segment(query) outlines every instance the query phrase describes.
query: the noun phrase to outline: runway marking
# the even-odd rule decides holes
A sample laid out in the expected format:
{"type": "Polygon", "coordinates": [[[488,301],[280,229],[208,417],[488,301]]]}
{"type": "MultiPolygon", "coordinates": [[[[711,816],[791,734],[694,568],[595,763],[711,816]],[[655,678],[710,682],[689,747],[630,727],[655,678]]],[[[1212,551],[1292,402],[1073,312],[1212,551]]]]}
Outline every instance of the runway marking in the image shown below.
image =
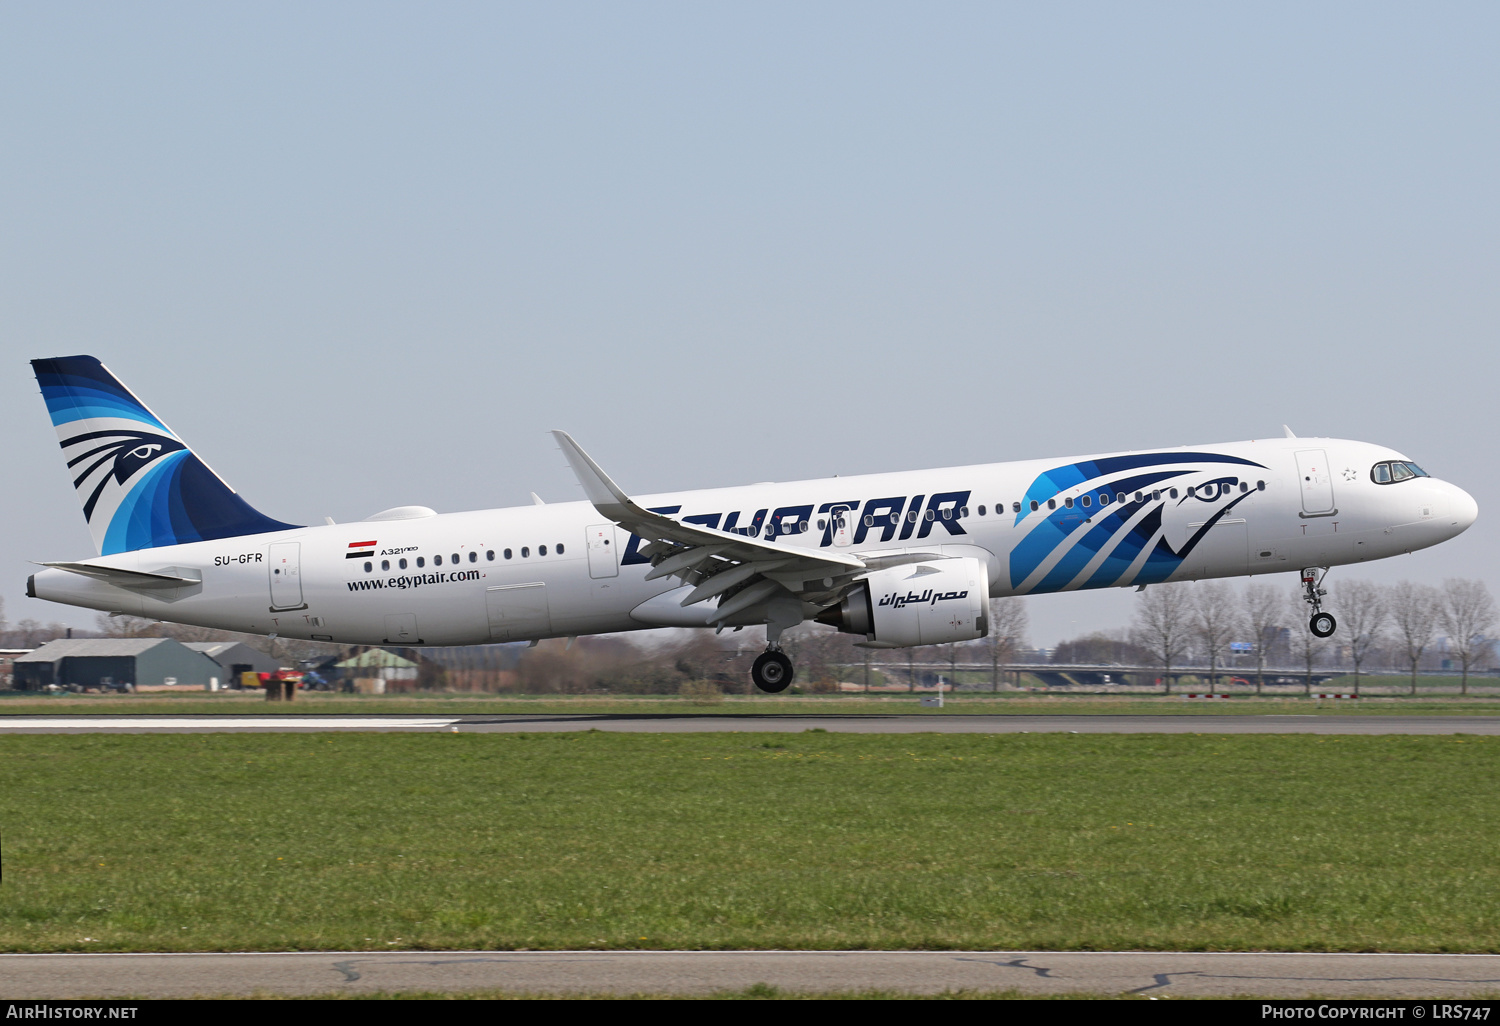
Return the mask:
{"type": "Polygon", "coordinates": [[[196,731],[250,729],[314,729],[318,730],[341,729],[365,730],[399,728],[444,728],[458,722],[457,718],[300,717],[296,716],[184,718],[160,716],[130,718],[122,717],[80,717],[43,718],[0,717],[0,730],[112,729],[117,730],[191,730],[196,731]]]}
{"type": "Polygon", "coordinates": [[[442,716],[261,715],[257,716],[0,716],[0,734],[9,733],[171,732],[446,731],[466,733],[566,732],[597,731],[636,733],[798,733],[815,729],[831,733],[1132,734],[1500,735],[1500,716],[1352,715],[1307,716],[1215,715],[966,714],[942,716],[911,714],[769,714],[478,714],[442,716]]]}

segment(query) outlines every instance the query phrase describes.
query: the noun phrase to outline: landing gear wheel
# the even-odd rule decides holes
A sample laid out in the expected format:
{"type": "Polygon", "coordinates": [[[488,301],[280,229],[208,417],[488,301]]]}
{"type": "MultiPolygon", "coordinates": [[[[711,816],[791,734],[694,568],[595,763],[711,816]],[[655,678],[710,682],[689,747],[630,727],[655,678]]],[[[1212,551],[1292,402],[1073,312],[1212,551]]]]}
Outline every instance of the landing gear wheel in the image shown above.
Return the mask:
{"type": "Polygon", "coordinates": [[[1331,614],[1324,612],[1318,612],[1313,615],[1310,621],[1309,626],[1311,633],[1319,638],[1328,638],[1335,633],[1337,624],[1335,619],[1331,614]]]}
{"type": "Polygon", "coordinates": [[[759,690],[769,693],[781,693],[791,684],[794,674],[793,663],[780,651],[767,651],[755,660],[751,672],[752,681],[759,690]]]}

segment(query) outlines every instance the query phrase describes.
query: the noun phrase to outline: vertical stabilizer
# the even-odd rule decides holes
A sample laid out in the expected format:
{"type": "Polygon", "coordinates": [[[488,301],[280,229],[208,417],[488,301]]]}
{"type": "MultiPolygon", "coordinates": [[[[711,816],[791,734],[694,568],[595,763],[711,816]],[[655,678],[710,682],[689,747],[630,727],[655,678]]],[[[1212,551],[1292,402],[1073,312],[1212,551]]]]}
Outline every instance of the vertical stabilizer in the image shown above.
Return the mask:
{"type": "Polygon", "coordinates": [[[264,516],[239,497],[164,424],[97,360],[89,355],[31,361],[99,554],[284,530],[296,527],[264,516]]]}

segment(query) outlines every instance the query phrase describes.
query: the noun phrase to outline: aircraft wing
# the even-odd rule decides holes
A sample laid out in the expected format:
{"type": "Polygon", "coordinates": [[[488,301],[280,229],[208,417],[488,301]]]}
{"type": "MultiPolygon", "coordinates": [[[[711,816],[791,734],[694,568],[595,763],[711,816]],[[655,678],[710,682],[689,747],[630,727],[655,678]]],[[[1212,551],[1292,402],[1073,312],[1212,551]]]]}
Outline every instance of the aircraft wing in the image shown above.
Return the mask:
{"type": "Polygon", "coordinates": [[[621,490],[566,431],[552,432],[590,501],[603,516],[644,540],[639,552],[653,561],[647,580],[674,575],[695,586],[680,604],[686,606],[720,597],[713,621],[719,623],[760,602],[788,593],[816,604],[831,604],[856,575],[868,569],[866,563],[856,556],[803,549],[697,525],[685,524],[642,508],[621,490]]]}

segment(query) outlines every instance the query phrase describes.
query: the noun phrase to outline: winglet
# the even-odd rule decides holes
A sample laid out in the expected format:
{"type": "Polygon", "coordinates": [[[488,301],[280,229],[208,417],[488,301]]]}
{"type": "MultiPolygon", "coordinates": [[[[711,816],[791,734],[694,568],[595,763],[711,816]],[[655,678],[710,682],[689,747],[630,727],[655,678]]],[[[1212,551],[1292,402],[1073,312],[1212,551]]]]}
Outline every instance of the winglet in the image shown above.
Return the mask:
{"type": "Polygon", "coordinates": [[[552,430],[553,435],[588,498],[599,511],[612,518],[627,510],[631,510],[634,505],[626,493],[622,491],[566,431],[552,430]]]}

